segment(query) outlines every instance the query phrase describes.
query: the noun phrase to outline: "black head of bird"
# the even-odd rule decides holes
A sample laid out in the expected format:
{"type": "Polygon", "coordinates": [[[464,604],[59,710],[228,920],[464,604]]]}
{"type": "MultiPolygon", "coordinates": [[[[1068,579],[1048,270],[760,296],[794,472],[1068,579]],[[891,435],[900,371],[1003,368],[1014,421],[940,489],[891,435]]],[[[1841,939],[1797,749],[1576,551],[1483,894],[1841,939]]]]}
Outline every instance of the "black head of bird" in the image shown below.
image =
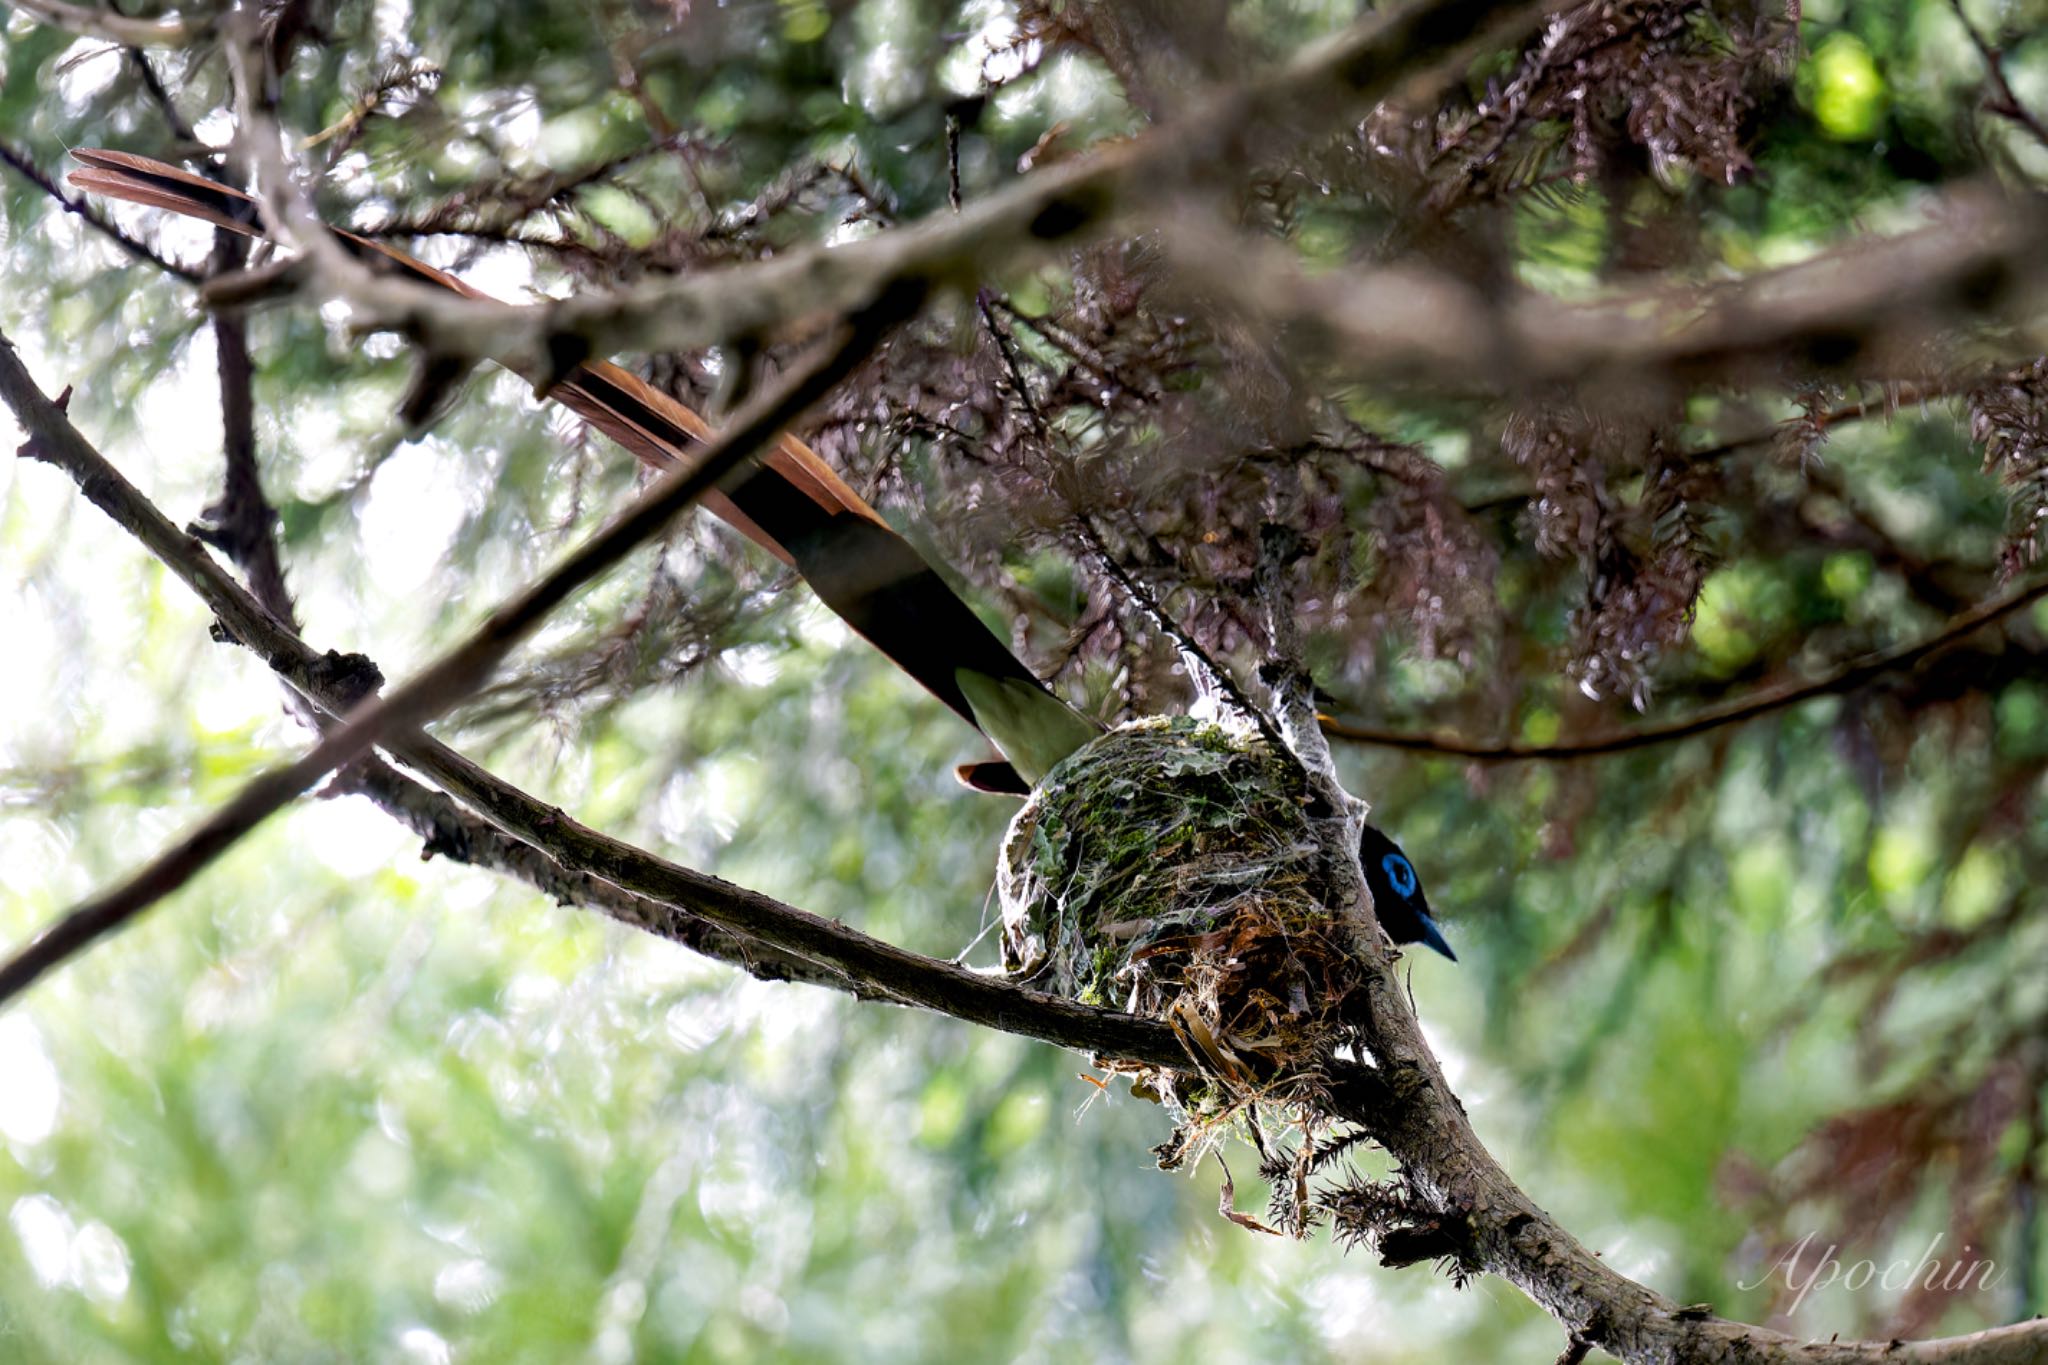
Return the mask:
{"type": "Polygon", "coordinates": [[[1396,944],[1422,943],[1455,962],[1456,957],[1431,916],[1418,874],[1399,846],[1378,829],[1367,825],[1362,831],[1360,845],[1361,862],[1380,925],[1396,944]]]}

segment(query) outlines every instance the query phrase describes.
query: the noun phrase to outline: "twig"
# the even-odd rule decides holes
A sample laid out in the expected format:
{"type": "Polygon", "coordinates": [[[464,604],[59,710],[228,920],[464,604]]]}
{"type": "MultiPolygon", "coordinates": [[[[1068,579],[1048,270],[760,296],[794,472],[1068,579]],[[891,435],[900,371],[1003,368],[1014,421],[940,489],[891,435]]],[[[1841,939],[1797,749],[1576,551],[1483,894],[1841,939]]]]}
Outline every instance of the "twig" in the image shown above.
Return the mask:
{"type": "Polygon", "coordinates": [[[945,139],[948,197],[949,208],[956,214],[961,210],[962,204],[959,154],[962,129],[962,121],[958,112],[949,109],[945,116],[945,139]]]}
{"type": "MultiPolygon", "coordinates": [[[[254,370],[244,315],[234,310],[217,310],[211,316],[216,338],[223,427],[223,490],[220,500],[204,512],[210,523],[188,527],[191,533],[226,553],[244,571],[259,601],[279,620],[292,625],[295,620],[274,533],[277,515],[264,493],[257,459],[253,392],[254,370]]],[[[247,238],[216,228],[212,268],[215,275],[237,269],[247,260],[247,238]]]]}
{"type": "Polygon", "coordinates": [[[1306,774],[1264,709],[1255,705],[1226,668],[1167,611],[1158,598],[1114,557],[1090,515],[1078,512],[1074,520],[1083,540],[1099,567],[1142,612],[1154,627],[1173,642],[1191,669],[1204,673],[1233,709],[1254,725],[1273,756],[1290,766],[1304,789],[1307,785],[1306,774]]]}
{"type": "MultiPolygon", "coordinates": [[[[1786,422],[1772,422],[1684,455],[1684,463],[1689,467],[1720,462],[1749,449],[1770,445],[1781,439],[1792,424],[1800,420],[1796,418],[1786,422]]],[[[1515,490],[1491,495],[1462,505],[1467,514],[1479,517],[1528,503],[1535,495],[1528,490],[1515,490]]],[[[1883,403],[1853,402],[1840,405],[1821,416],[1820,425],[1827,430],[1848,422],[1866,419],[1873,414],[1890,412],[1891,406],[1883,403]]],[[[1950,396],[1943,386],[1913,385],[1906,387],[1899,403],[1922,402],[1950,396]]]]}
{"type": "Polygon", "coordinates": [[[1365,895],[1357,852],[1363,806],[1343,791],[1326,737],[1318,729],[1300,626],[1287,577],[1303,546],[1297,531],[1269,522],[1260,528],[1258,560],[1254,575],[1260,611],[1264,618],[1268,657],[1259,672],[1273,699],[1269,710],[1259,712],[1262,732],[1271,737],[1276,723],[1285,739],[1276,745],[1277,753],[1290,765],[1304,793],[1331,807],[1320,819],[1330,856],[1338,865],[1342,882],[1356,881],[1356,894],[1365,895]]]}
{"type": "Polygon", "coordinates": [[[1852,692],[1888,673],[1901,670],[2048,596],[2048,580],[1978,605],[1929,638],[1857,660],[1817,679],[1775,687],[1677,721],[1544,744],[1475,741],[1451,734],[1428,734],[1352,725],[1326,715],[1319,718],[1323,732],[1333,737],[1372,746],[1487,762],[1576,759],[1624,752],[1689,738],[1720,727],[1744,723],[1758,717],[1820,696],[1852,692]]]}
{"type": "Polygon", "coordinates": [[[1006,317],[1029,328],[1094,375],[1101,383],[1135,391],[1148,401],[1157,403],[1165,397],[1158,386],[1142,375],[1135,380],[1121,373],[1100,351],[1050,317],[1029,315],[1023,312],[1004,296],[995,295],[990,304],[1006,317]]]}
{"type": "Polygon", "coordinates": [[[2025,128],[2044,148],[2048,148],[2048,127],[2020,100],[2009,81],[2005,69],[2005,54],[2003,50],[1994,48],[1967,15],[1960,0],[1950,0],[1951,7],[1986,66],[1988,75],[1999,95],[1997,103],[1987,101],[1986,107],[2025,128]]]}
{"type": "Polygon", "coordinates": [[[143,50],[130,47],[123,53],[127,61],[136,70],[145,89],[164,117],[170,132],[181,143],[190,146],[201,145],[196,132],[180,111],[172,94],[163,83],[148,55],[143,50]]]}
{"type": "MultiPolygon", "coordinates": [[[[1162,602],[1115,557],[1092,518],[1085,510],[1071,507],[1071,523],[1100,570],[1181,653],[1199,687],[1195,674],[1206,676],[1228,704],[1256,727],[1274,758],[1292,765],[1303,789],[1307,786],[1306,775],[1265,712],[1251,701],[1227,670],[1166,610],[1162,602]]],[[[1011,337],[994,316],[991,291],[981,290],[976,297],[977,312],[1005,367],[1010,384],[1042,442],[1052,443],[1052,430],[1031,394],[1011,337]]]]}

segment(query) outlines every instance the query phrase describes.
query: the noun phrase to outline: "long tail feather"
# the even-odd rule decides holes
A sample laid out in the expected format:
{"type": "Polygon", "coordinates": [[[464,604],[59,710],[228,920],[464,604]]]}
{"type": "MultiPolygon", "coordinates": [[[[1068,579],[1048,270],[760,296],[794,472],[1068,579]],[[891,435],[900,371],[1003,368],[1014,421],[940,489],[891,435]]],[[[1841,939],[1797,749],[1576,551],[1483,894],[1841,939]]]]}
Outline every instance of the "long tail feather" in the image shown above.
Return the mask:
{"type": "MultiPolygon", "coordinates": [[[[704,504],[740,532],[798,570],[829,608],[964,719],[988,735],[1033,780],[1042,775],[1046,736],[1086,734],[1096,728],[1058,698],[1000,641],[914,548],[802,441],[786,433],[776,446],[744,467],[704,504]],[[1009,702],[1001,716],[980,715],[959,680],[994,679],[1009,702]],[[1033,734],[1017,732],[1027,719],[1033,734]]],[[[645,463],[665,468],[707,438],[711,428],[697,412],[616,365],[601,360],[580,366],[549,393],[645,463]]],[[[80,189],[190,216],[245,235],[267,237],[259,200],[241,191],[144,156],[84,148],[73,155],[86,166],[68,177],[80,189]]],[[[369,237],[329,228],[352,253],[470,298],[487,297],[464,282],[369,237]]],[[[1000,764],[972,765],[984,790],[1014,790],[1025,784],[1000,764]]]]}

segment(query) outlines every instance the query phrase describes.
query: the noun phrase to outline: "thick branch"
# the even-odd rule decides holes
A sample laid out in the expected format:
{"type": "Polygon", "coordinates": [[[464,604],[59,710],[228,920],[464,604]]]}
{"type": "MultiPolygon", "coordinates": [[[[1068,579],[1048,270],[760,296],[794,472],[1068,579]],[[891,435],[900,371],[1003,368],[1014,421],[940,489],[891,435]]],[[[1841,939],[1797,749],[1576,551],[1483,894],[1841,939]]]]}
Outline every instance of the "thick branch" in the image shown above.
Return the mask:
{"type": "Polygon", "coordinates": [[[182,48],[194,45],[213,31],[215,21],[210,17],[188,19],[173,15],[151,19],[126,16],[110,9],[68,3],[64,0],[10,0],[11,6],[40,23],[67,31],[79,36],[134,48],[182,48]]]}
{"type": "Polygon", "coordinates": [[[1305,328],[1340,348],[1349,360],[1365,368],[1483,392],[1654,368],[1695,376],[1723,373],[1732,363],[1762,356],[1786,356],[1817,369],[1833,369],[1870,353],[1898,333],[1915,334],[1990,310],[2023,310],[2039,304],[2048,256],[2048,216],[2037,201],[2003,198],[1981,187],[1952,194],[1929,227],[1887,239],[1850,245],[1807,261],[1720,284],[1660,288],[1581,303],[1566,303],[1533,292],[1487,293],[1445,272],[1412,264],[1310,275],[1286,246],[1224,229],[1185,212],[1159,221],[1160,236],[1197,288],[1267,322],[1305,328]]]}
{"type": "MultiPolygon", "coordinates": [[[[373,756],[357,762],[336,778],[338,786],[361,793],[423,840],[423,856],[438,855],[514,877],[562,903],[597,910],[618,921],[744,971],[759,980],[800,982],[849,992],[859,999],[903,1003],[888,991],[757,941],[728,931],[709,920],[620,887],[591,873],[567,870],[535,844],[511,836],[457,804],[449,796],[413,780],[373,756]]],[[[394,747],[411,764],[416,742],[394,747]]]]}
{"type": "MultiPolygon", "coordinates": [[[[1813,1343],[1715,1317],[1704,1307],[1683,1307],[1616,1272],[1533,1202],[1486,1150],[1428,1046],[1394,963],[1376,942],[1360,941],[1354,955],[1364,982],[1365,1005],[1358,1017],[1370,1066],[1340,1066],[1331,1077],[1330,1109],[1381,1144],[1397,1164],[1401,1188],[1429,1218],[1428,1257],[1450,1256],[1469,1269],[1495,1274],[1511,1282],[1559,1321],[1571,1342],[1587,1341],[1633,1365],[1888,1365],[1903,1361],[1925,1365],[2013,1365],[2041,1360],[2048,1351],[2048,1321],[2043,1320],[1947,1340],[1923,1342],[1813,1343]]],[[[1343,853],[1356,873],[1355,854],[1343,853]]]]}
{"type": "Polygon", "coordinates": [[[1617,1273],[1532,1202],[1485,1150],[1427,1048],[1401,985],[1386,960],[1375,957],[1368,978],[1373,1056],[1381,1062],[1373,1076],[1337,1076],[1332,1108],[1370,1133],[1398,1162],[1406,1182],[1443,1218],[1452,1253],[1472,1267],[1506,1278],[1555,1317],[1575,1340],[1584,1339],[1632,1365],[2032,1365],[2048,1356],[2048,1320],[2041,1319],[1955,1338],[1915,1342],[1814,1342],[1712,1316],[1703,1308],[1683,1307],[1617,1273]]]}

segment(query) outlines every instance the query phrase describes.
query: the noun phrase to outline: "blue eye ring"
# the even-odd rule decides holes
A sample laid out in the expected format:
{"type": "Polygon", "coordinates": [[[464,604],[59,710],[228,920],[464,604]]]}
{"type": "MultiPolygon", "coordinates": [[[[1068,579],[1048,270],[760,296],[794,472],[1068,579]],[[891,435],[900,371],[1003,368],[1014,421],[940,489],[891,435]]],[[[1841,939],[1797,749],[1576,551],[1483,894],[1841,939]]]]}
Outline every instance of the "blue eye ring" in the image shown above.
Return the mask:
{"type": "Polygon", "coordinates": [[[1381,859],[1381,867],[1394,891],[1404,899],[1413,897],[1418,888],[1419,880],[1411,863],[1400,852],[1390,852],[1381,859]]]}

